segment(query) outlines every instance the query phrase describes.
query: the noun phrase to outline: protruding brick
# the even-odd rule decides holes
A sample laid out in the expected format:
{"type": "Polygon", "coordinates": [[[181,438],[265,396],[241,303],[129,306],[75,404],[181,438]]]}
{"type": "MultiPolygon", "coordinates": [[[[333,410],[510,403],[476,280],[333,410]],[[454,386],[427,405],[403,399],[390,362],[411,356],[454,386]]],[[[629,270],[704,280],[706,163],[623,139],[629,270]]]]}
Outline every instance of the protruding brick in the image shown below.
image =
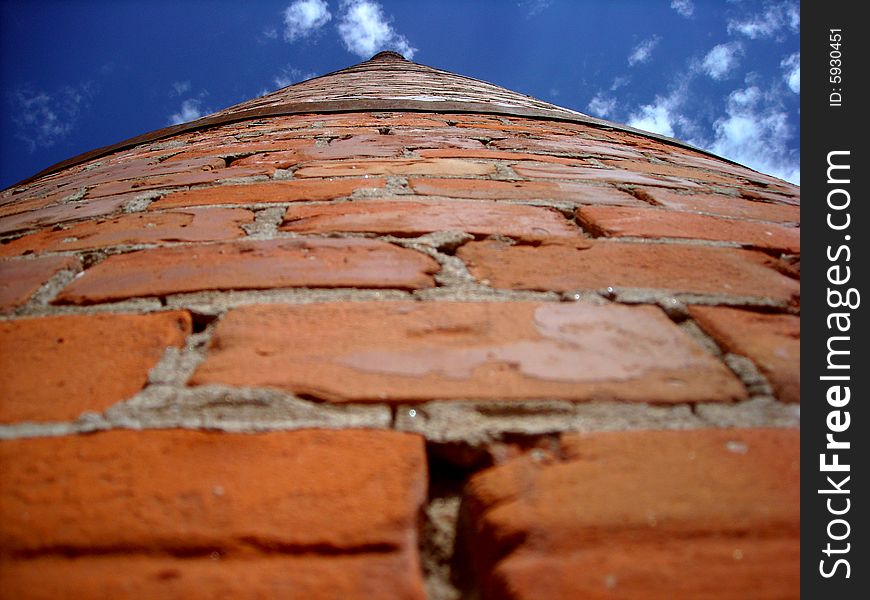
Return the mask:
{"type": "Polygon", "coordinates": [[[123,195],[78,202],[70,202],[62,204],[55,204],[31,211],[13,214],[0,219],[0,234],[10,233],[29,229],[41,226],[109,215],[119,210],[132,196],[123,195]]]}
{"type": "Polygon", "coordinates": [[[436,179],[409,179],[409,184],[416,193],[423,195],[470,199],[484,199],[551,200],[572,202],[576,204],[594,204],[643,205],[643,203],[629,194],[610,187],[551,181],[508,181],[461,179],[436,179]]]}
{"type": "Polygon", "coordinates": [[[789,303],[798,302],[800,283],[776,271],[777,262],[764,254],[746,250],[673,244],[627,243],[592,241],[571,245],[513,246],[497,241],[468,242],[457,250],[457,254],[468,266],[475,277],[499,288],[564,291],[581,290],[600,290],[623,287],[655,289],[678,293],[712,294],[763,297],[789,303]]]}
{"type": "Polygon", "coordinates": [[[493,164],[457,159],[434,159],[372,159],[338,160],[330,162],[307,163],[294,172],[295,177],[330,177],[372,175],[424,175],[436,177],[450,176],[455,177],[477,176],[493,174],[497,170],[493,164]]]}
{"type": "Polygon", "coordinates": [[[800,317],[792,315],[769,314],[723,307],[709,307],[695,306],[690,308],[690,315],[728,351],[748,357],[759,365],[762,372],[771,382],[778,398],[785,402],[800,402],[800,317]]]}
{"type": "Polygon", "coordinates": [[[26,303],[41,286],[57,273],[65,269],[73,270],[79,268],[79,262],[77,258],[66,256],[59,256],[25,260],[4,261],[0,262],[0,313],[6,313],[26,303]]]}
{"type": "Polygon", "coordinates": [[[514,204],[452,200],[404,199],[378,199],[336,204],[292,206],[287,210],[282,230],[287,231],[320,233],[339,232],[370,232],[403,236],[410,236],[445,230],[458,230],[477,235],[497,234],[524,240],[539,240],[555,237],[577,238],[582,236],[580,230],[564,218],[561,213],[551,209],[514,204]]]}
{"type": "Polygon", "coordinates": [[[187,246],[146,250],[113,256],[85,271],[84,275],[65,288],[54,301],[60,304],[90,304],[140,296],[161,296],[177,293],[209,290],[264,289],[287,287],[357,287],[414,289],[434,286],[432,274],[438,271],[438,264],[426,255],[376,240],[362,239],[314,239],[285,239],[211,244],[194,247],[187,246]]]}
{"type": "Polygon", "coordinates": [[[749,200],[738,197],[715,194],[681,194],[667,189],[650,187],[648,188],[635,188],[635,193],[640,194],[650,201],[667,208],[682,211],[693,211],[728,217],[732,217],[761,220],[782,223],[800,223],[800,211],[799,207],[769,202],[749,200]]]}
{"type": "Polygon", "coordinates": [[[599,598],[655,599],[672,598],[702,598],[721,600],[736,598],[790,598],[799,596],[800,510],[799,431],[759,429],[603,433],[565,436],[558,459],[526,455],[473,476],[466,490],[467,538],[485,599],[509,600],[599,598]]]}
{"type": "Polygon", "coordinates": [[[242,225],[253,221],[253,212],[241,209],[209,208],[159,213],[143,213],[124,215],[105,221],[88,221],[58,230],[45,230],[20,238],[0,247],[0,256],[87,249],[118,245],[145,244],[157,244],[169,242],[184,242],[211,241],[237,238],[245,235],[242,225]]]}
{"type": "Polygon", "coordinates": [[[142,315],[108,314],[30,318],[0,322],[0,410],[0,422],[7,423],[27,421],[61,421],[74,419],[85,411],[100,411],[137,393],[146,384],[148,371],[159,361],[167,347],[180,347],[191,330],[191,319],[187,312],[177,311],[142,315]]]}
{"type": "Polygon", "coordinates": [[[175,597],[215,597],[219,592],[239,590],[244,598],[275,591],[297,598],[333,598],[339,590],[351,598],[423,598],[416,544],[417,515],[426,496],[426,465],[422,440],[413,435],[382,431],[304,431],[257,434],[207,433],[179,431],[114,431],[87,436],[0,441],[0,460],[4,474],[0,482],[0,542],[8,561],[3,567],[4,581],[18,587],[28,581],[39,589],[57,589],[55,583],[39,581],[33,570],[42,565],[46,575],[70,575],[63,590],[114,590],[122,596],[175,597]],[[74,565],[65,555],[79,556],[74,565]],[[14,560],[27,556],[35,561],[14,560]]]}
{"type": "Polygon", "coordinates": [[[0,596],[27,600],[56,600],[60,598],[107,600],[154,598],[170,600],[254,599],[319,600],[425,600],[419,574],[419,559],[410,552],[377,552],[354,554],[307,554],[275,555],[232,560],[215,551],[214,555],[172,557],[141,554],[114,554],[72,557],[52,556],[24,559],[0,560],[0,596]]]}
{"type": "Polygon", "coordinates": [[[741,182],[734,177],[727,177],[715,172],[695,167],[689,167],[668,163],[658,163],[647,160],[604,160],[603,163],[611,167],[628,171],[671,177],[697,180],[712,184],[731,184],[741,182]]]}
{"type": "Polygon", "coordinates": [[[219,322],[206,359],[191,378],[191,385],[218,384],[281,388],[298,394],[334,401],[423,401],[452,398],[481,400],[556,398],[581,401],[604,399],[653,402],[728,401],[745,396],[743,387],[724,366],[698,347],[656,308],[570,304],[500,303],[421,303],[389,302],[283,306],[263,305],[232,310],[219,322]]]}
{"type": "Polygon", "coordinates": [[[775,224],[757,223],[699,214],[650,208],[616,207],[582,207],[577,210],[577,216],[583,225],[598,233],[612,237],[679,238],[734,242],[757,248],[792,253],[800,253],[800,229],[775,224]]]}
{"type": "Polygon", "coordinates": [[[687,180],[655,175],[647,175],[624,169],[560,165],[544,163],[536,164],[530,162],[513,165],[514,171],[522,177],[533,178],[551,178],[598,182],[607,182],[617,184],[636,184],[682,188],[696,188],[701,186],[687,180]]]}

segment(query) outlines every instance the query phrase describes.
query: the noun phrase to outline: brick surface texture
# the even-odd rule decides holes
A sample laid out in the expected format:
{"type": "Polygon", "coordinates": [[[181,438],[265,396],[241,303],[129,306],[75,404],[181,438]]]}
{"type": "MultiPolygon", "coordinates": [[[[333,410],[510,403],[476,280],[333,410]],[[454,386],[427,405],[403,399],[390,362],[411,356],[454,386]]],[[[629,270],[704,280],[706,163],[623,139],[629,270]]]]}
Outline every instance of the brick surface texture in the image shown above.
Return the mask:
{"type": "Polygon", "coordinates": [[[800,189],[672,140],[598,120],[495,86],[382,53],[369,61],[65,163],[0,194],[0,598],[239,598],[480,600],[797,598],[799,593],[800,189]]]}

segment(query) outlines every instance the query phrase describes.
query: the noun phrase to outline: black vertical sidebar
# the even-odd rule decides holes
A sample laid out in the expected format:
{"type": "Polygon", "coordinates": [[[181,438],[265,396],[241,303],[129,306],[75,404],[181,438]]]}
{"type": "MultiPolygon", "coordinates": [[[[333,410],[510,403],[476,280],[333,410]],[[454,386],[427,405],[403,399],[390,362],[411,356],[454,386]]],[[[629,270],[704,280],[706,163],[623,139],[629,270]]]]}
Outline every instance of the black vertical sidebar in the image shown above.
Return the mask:
{"type": "Polygon", "coordinates": [[[866,464],[870,448],[870,415],[867,408],[870,373],[870,333],[866,324],[870,304],[865,278],[870,262],[865,233],[870,229],[867,190],[870,185],[870,165],[863,131],[868,129],[866,112],[870,110],[865,79],[870,62],[870,30],[858,13],[859,2],[832,1],[826,2],[805,1],[801,7],[801,189],[802,255],[801,282],[801,587],[803,597],[841,600],[866,598],[870,568],[867,549],[870,537],[866,527],[870,501],[866,492],[870,479],[866,464]]]}

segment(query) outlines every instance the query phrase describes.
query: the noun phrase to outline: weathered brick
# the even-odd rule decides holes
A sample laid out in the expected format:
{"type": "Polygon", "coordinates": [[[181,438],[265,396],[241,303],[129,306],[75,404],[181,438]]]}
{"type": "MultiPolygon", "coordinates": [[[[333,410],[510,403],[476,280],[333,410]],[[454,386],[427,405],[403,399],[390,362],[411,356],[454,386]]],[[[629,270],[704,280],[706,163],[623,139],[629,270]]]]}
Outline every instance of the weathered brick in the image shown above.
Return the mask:
{"type": "Polygon", "coordinates": [[[171,430],[167,431],[115,431],[86,436],[0,441],[0,460],[4,473],[0,486],[0,545],[12,559],[2,568],[17,587],[29,581],[39,589],[55,590],[57,585],[36,579],[35,567],[44,566],[47,574],[70,575],[66,590],[94,591],[99,598],[104,584],[124,597],[164,597],[163,592],[175,597],[210,597],[238,590],[242,597],[261,597],[268,592],[287,592],[292,597],[333,598],[341,590],[353,598],[380,597],[423,598],[416,544],[417,515],[426,496],[426,465],[422,440],[413,435],[382,431],[298,431],[252,435],[171,430]]]}
{"type": "Polygon", "coordinates": [[[253,212],[241,209],[208,208],[204,209],[193,208],[183,211],[152,213],[143,213],[124,215],[104,221],[99,220],[79,223],[62,230],[45,230],[19,238],[0,247],[0,256],[87,249],[118,245],[139,244],[157,244],[169,242],[189,242],[231,239],[245,235],[242,225],[253,221],[253,212]]]}
{"type": "Polygon", "coordinates": [[[584,163],[576,159],[556,156],[497,150],[486,148],[469,149],[465,148],[440,148],[438,149],[423,149],[416,151],[420,156],[428,158],[468,158],[490,160],[526,160],[538,162],[548,162],[558,164],[578,165],[584,163]]]}
{"type": "Polygon", "coordinates": [[[702,400],[727,401],[745,396],[742,386],[724,366],[700,349],[656,308],[567,304],[505,303],[420,303],[394,302],[246,307],[231,311],[219,322],[206,359],[192,376],[191,385],[220,384],[278,388],[331,401],[423,401],[446,398],[493,400],[540,398],[674,402],[702,400]]]}
{"type": "Polygon", "coordinates": [[[364,159],[306,163],[294,172],[294,177],[328,177],[374,175],[424,175],[436,177],[452,176],[456,177],[490,175],[497,171],[493,164],[457,159],[434,159],[364,159]]]}
{"type": "Polygon", "coordinates": [[[410,186],[417,194],[472,199],[484,199],[549,200],[573,202],[577,204],[610,204],[643,206],[642,202],[629,194],[611,187],[552,181],[506,181],[463,179],[417,179],[413,178],[408,180],[410,186]]]}
{"type": "Polygon", "coordinates": [[[382,188],[386,182],[381,178],[360,179],[278,181],[237,185],[231,185],[207,187],[170,193],[150,205],[149,209],[157,209],[218,204],[244,204],[288,202],[309,200],[314,201],[331,200],[349,196],[357,189],[382,188]]]}
{"type": "Polygon", "coordinates": [[[223,180],[261,175],[270,175],[274,172],[274,168],[269,166],[254,166],[252,167],[230,167],[218,169],[161,175],[103,183],[98,184],[88,191],[88,197],[93,198],[125,193],[132,191],[141,191],[165,187],[181,186],[214,183],[223,180]]]}
{"type": "Polygon", "coordinates": [[[119,210],[127,202],[132,199],[132,195],[122,195],[104,198],[60,204],[55,204],[31,211],[13,214],[0,219],[0,233],[10,233],[30,229],[36,227],[96,217],[107,216],[119,210]]]}
{"type": "Polygon", "coordinates": [[[368,553],[321,555],[315,554],[277,555],[235,560],[220,555],[169,557],[140,554],[115,554],[73,557],[51,556],[27,559],[0,560],[0,596],[27,600],[55,600],[59,598],[106,600],[157,598],[168,600],[256,599],[279,598],[290,600],[424,600],[417,557],[408,552],[373,552],[368,553]]]}
{"type": "Polygon", "coordinates": [[[601,433],[589,435],[568,435],[563,439],[560,457],[540,460],[528,454],[473,476],[466,490],[467,538],[485,599],[509,600],[599,598],[654,599],[677,598],[794,598],[799,596],[800,542],[799,431],[756,429],[601,433]]]}
{"type": "Polygon", "coordinates": [[[713,184],[733,184],[741,182],[732,177],[727,177],[715,172],[699,168],[682,166],[669,163],[656,163],[645,160],[604,160],[603,163],[611,167],[628,171],[679,178],[691,179],[713,184]]]}
{"type": "MultiPolygon", "coordinates": [[[[590,155],[598,157],[610,157],[643,158],[641,153],[626,146],[599,143],[578,137],[564,137],[544,139],[522,138],[511,137],[507,139],[497,140],[490,145],[494,148],[516,150],[531,152],[551,152],[580,155],[590,155]]],[[[539,124],[535,123],[532,127],[540,135],[539,124]]],[[[504,126],[495,128],[500,129],[504,126]]]]}
{"type": "Polygon", "coordinates": [[[561,213],[551,209],[514,204],[453,200],[444,201],[421,199],[376,199],[337,204],[292,206],[287,209],[281,231],[325,233],[334,232],[370,232],[403,236],[413,236],[441,230],[458,230],[477,235],[498,234],[524,240],[539,240],[555,237],[582,237],[580,230],[568,222],[561,213]]]}
{"type": "Polygon", "coordinates": [[[141,296],[163,296],[168,294],[208,290],[263,289],[286,287],[357,287],[414,289],[434,286],[432,274],[438,271],[437,263],[428,256],[380,241],[365,239],[328,239],[317,238],[255,241],[153,249],[112,256],[88,270],[59,294],[55,302],[61,304],[88,304],[141,296]]]}
{"type": "Polygon", "coordinates": [[[657,204],[674,210],[703,212],[722,216],[761,220],[782,223],[800,223],[800,211],[799,207],[760,201],[747,200],[739,197],[727,196],[719,194],[681,194],[667,189],[649,187],[651,188],[635,188],[635,193],[643,195],[647,199],[657,204]]]}
{"type": "Polygon", "coordinates": [[[707,307],[695,306],[690,308],[690,315],[728,351],[748,357],[758,364],[762,372],[771,382],[778,398],[785,402],[800,402],[800,317],[791,315],[768,314],[722,307],[707,307]]]}
{"type": "Polygon", "coordinates": [[[458,249],[457,254],[468,266],[475,277],[499,288],[564,291],[580,289],[601,290],[611,287],[649,288],[681,293],[719,294],[766,297],[786,302],[797,302],[800,287],[798,282],[776,271],[777,261],[759,253],[746,250],[672,244],[632,243],[589,241],[572,245],[513,246],[497,241],[468,242],[458,249]]]}
{"type": "Polygon", "coordinates": [[[167,312],[144,315],[106,314],[29,318],[0,322],[0,371],[4,374],[0,381],[0,422],[7,423],[25,421],[60,421],[74,419],[85,411],[100,411],[137,393],[146,383],[148,371],[159,361],[167,347],[183,345],[185,338],[191,331],[191,319],[187,312],[167,312]]]}
{"type": "Polygon", "coordinates": [[[41,286],[57,273],[64,269],[75,270],[79,268],[79,260],[73,257],[60,256],[58,257],[46,257],[28,260],[4,261],[0,262],[0,313],[6,313],[26,303],[41,286]]]}
{"type": "Polygon", "coordinates": [[[605,182],[617,184],[634,184],[680,188],[697,188],[701,186],[687,180],[655,175],[647,175],[623,169],[574,166],[570,165],[520,163],[513,165],[514,171],[522,177],[535,178],[551,178],[598,182],[605,182]]]}
{"type": "Polygon", "coordinates": [[[677,238],[735,242],[756,248],[800,254],[800,229],[792,227],[736,220],[707,215],[651,208],[615,207],[580,207],[575,213],[582,224],[597,233],[612,237],[677,238]]]}

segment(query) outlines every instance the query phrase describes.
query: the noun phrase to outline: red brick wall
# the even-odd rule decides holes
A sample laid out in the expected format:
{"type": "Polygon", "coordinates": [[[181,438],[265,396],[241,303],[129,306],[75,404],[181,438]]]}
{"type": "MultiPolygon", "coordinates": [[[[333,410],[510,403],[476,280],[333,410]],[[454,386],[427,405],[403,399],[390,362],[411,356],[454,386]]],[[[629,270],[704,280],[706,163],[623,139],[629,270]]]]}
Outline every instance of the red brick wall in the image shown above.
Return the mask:
{"type": "Polygon", "coordinates": [[[632,133],[577,123],[494,115],[361,112],[279,116],[219,125],[152,141],[61,170],[2,194],[0,264],[0,594],[8,598],[126,597],[458,598],[461,591],[489,598],[789,598],[798,596],[799,189],[707,155],[632,133]]]}

